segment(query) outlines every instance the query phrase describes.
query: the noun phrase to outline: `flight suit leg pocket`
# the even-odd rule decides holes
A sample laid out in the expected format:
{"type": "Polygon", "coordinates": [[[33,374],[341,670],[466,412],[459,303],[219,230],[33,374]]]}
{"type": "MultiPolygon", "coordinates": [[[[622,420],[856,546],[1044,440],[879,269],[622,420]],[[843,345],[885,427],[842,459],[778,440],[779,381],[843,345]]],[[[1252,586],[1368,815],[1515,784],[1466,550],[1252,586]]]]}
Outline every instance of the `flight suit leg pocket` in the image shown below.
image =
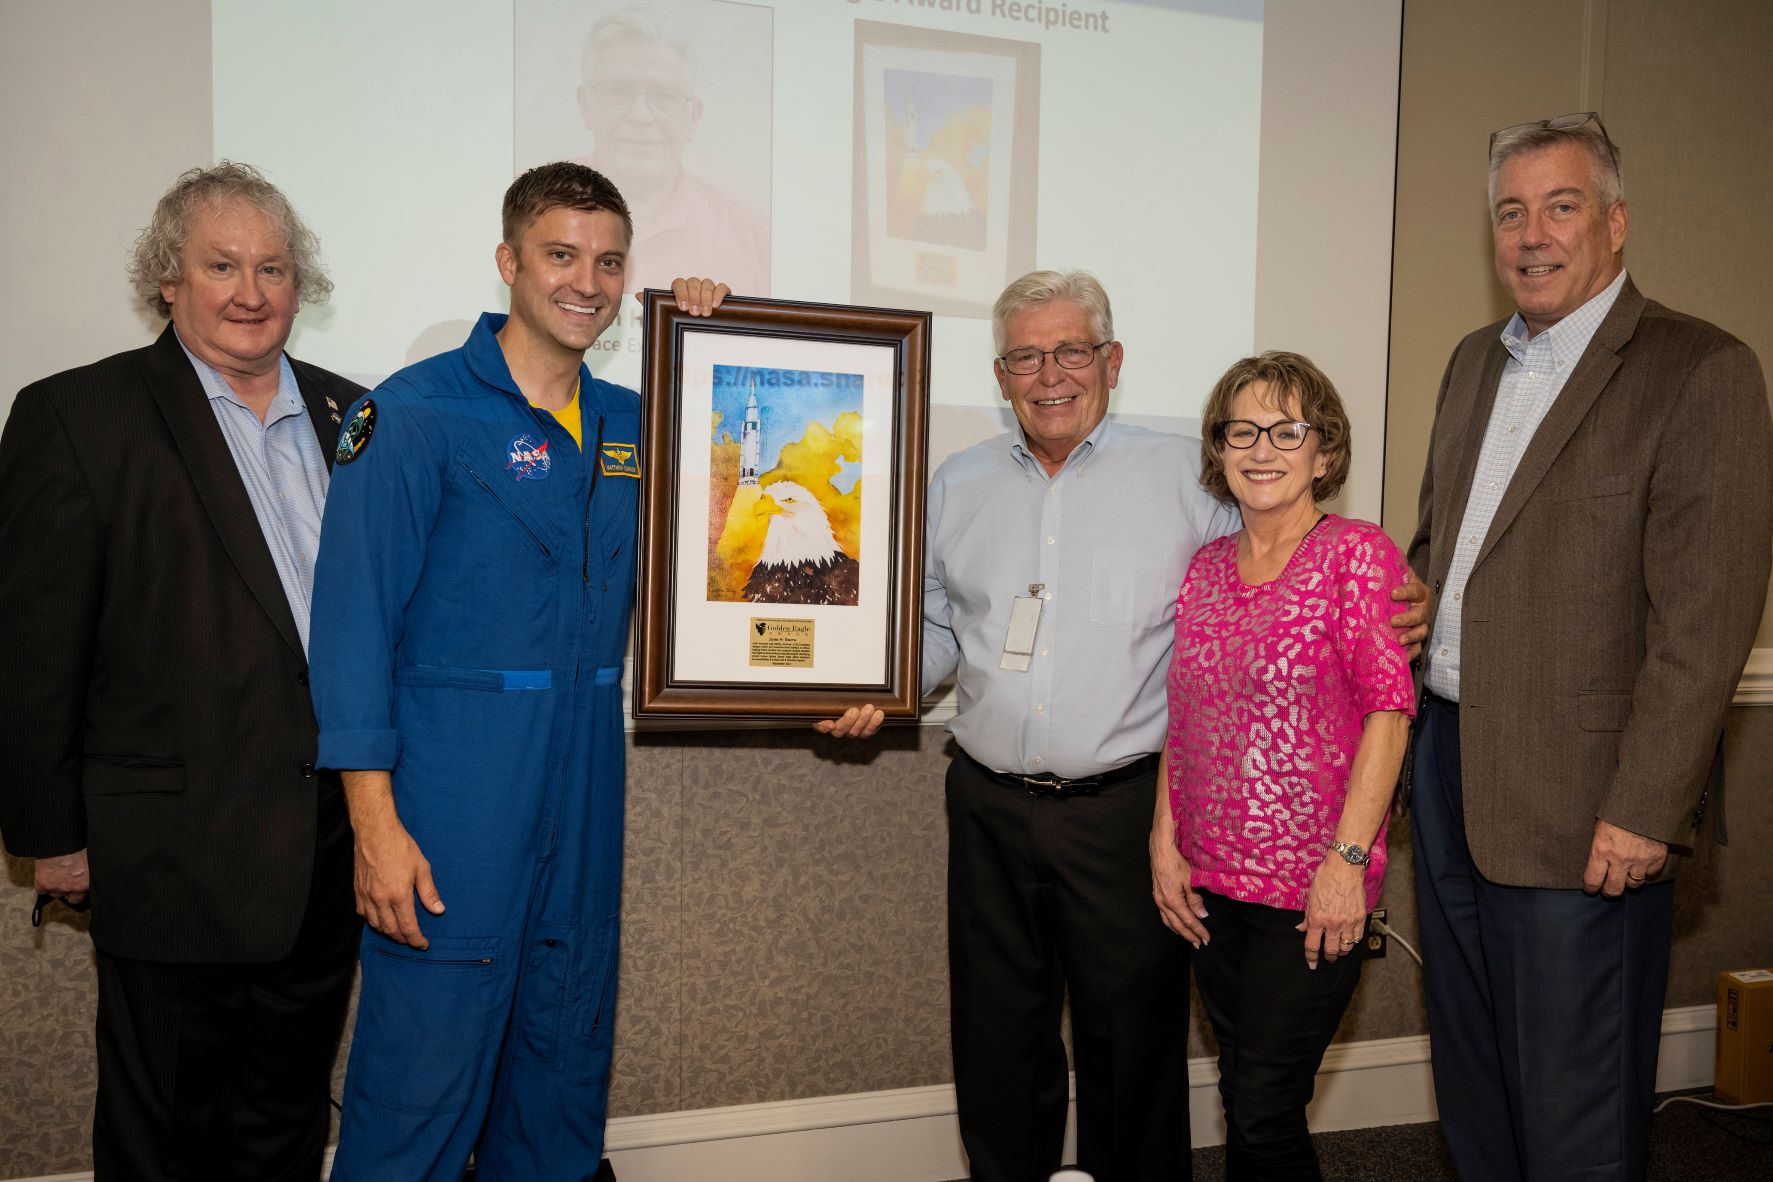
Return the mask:
{"type": "Polygon", "coordinates": [[[608,1074],[613,1032],[618,968],[619,918],[611,916],[589,930],[580,984],[573,1042],[575,1054],[581,1068],[580,1083],[602,1083],[608,1074]]]}
{"type": "Polygon", "coordinates": [[[367,931],[364,936],[362,989],[350,1065],[350,1087],[371,1102],[401,1110],[431,1113],[458,1110],[469,1104],[482,1075],[492,1070],[506,1009],[499,1002],[508,974],[500,956],[498,937],[429,937],[429,949],[419,950],[367,931]]]}
{"type": "Polygon", "coordinates": [[[511,1035],[513,1059],[553,1066],[557,1055],[562,1027],[571,1006],[569,991],[574,978],[573,953],[583,943],[580,930],[560,925],[538,925],[530,938],[518,987],[511,1035]]]}

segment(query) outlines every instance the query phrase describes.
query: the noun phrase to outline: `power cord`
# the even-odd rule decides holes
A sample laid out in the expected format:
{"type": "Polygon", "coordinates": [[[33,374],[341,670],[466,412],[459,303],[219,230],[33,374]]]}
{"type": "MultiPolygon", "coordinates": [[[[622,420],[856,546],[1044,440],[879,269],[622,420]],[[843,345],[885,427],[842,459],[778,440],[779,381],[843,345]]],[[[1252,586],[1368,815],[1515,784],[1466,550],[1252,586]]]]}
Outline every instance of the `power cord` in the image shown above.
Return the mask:
{"type": "Polygon", "coordinates": [[[1709,1100],[1696,1096],[1679,1095],[1669,1097],[1654,1107],[1653,1114],[1660,1113],[1672,1104],[1684,1103],[1712,1109],[1741,1114],[1753,1109],[1773,1108],[1773,1101],[1747,1104],[1730,1104],[1709,1100]]]}
{"type": "Polygon", "coordinates": [[[1773,1139],[1763,1131],[1773,1127],[1773,1116],[1751,1110],[1773,1108],[1773,1101],[1744,1104],[1729,1104],[1706,1099],[1696,1095],[1670,1096],[1657,1105],[1652,1111],[1658,1115],[1672,1104],[1681,1103],[1692,1105],[1703,1110],[1694,1114],[1707,1124],[1738,1141],[1763,1147],[1773,1146],[1773,1139]],[[1713,1111],[1728,1114],[1722,1117],[1713,1115],[1713,1111]]]}
{"type": "Polygon", "coordinates": [[[1416,948],[1394,928],[1385,921],[1374,917],[1369,917],[1370,929],[1396,941],[1401,946],[1420,966],[1424,965],[1422,957],[1416,948]]]}

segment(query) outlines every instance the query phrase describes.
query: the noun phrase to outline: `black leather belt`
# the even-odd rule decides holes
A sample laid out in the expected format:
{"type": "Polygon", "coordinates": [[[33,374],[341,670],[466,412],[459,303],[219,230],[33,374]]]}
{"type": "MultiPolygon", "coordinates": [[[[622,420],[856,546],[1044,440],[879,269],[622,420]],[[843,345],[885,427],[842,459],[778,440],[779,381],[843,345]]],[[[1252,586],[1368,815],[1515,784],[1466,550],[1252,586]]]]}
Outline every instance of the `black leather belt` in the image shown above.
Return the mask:
{"type": "Polygon", "coordinates": [[[1064,799],[1075,796],[1096,796],[1104,789],[1151,774],[1157,767],[1159,756],[1153,752],[1130,763],[1095,776],[1067,779],[1048,774],[1036,775],[997,772],[962,752],[981,775],[1004,786],[1039,797],[1050,799],[1064,799]]]}

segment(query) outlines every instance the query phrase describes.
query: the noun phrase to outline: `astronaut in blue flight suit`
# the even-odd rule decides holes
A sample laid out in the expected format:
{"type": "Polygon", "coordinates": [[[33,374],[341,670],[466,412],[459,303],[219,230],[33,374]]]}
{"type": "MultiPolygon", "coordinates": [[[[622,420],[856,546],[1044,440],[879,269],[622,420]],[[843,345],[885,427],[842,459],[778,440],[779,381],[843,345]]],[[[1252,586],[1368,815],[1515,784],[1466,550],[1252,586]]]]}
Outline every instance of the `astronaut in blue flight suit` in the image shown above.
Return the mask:
{"type": "Polygon", "coordinates": [[[357,907],[366,920],[360,999],[332,1178],[343,1182],[461,1178],[471,1150],[482,1182],[591,1178],[601,1159],[615,1000],[625,764],[619,689],[633,591],[640,421],[636,393],[591,377],[582,354],[616,317],[631,223],[619,192],[584,166],[554,163],[523,174],[506,194],[498,268],[511,289],[511,316],[483,315],[463,347],[399,371],[351,408],[338,447],[315,579],[311,678],[321,729],[319,763],[342,770],[355,833],[357,907]]]}

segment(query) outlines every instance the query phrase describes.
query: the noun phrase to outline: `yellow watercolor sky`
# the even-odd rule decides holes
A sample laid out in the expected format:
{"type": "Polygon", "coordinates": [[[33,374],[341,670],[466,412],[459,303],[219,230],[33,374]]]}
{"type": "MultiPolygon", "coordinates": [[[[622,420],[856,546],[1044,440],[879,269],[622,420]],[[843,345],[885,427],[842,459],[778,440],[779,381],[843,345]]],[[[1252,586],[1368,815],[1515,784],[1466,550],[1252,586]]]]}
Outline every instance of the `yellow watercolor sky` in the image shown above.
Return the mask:
{"type": "MultiPolygon", "coordinates": [[[[724,432],[712,446],[711,496],[709,528],[708,600],[737,602],[762,550],[770,516],[755,514],[758,500],[775,481],[791,480],[808,489],[824,508],[840,547],[853,558],[860,558],[861,480],[847,494],[837,491],[830,479],[843,470],[841,461],[857,463],[861,461],[862,419],[856,412],[840,413],[830,428],[819,422],[810,423],[799,441],[782,445],[776,466],[760,475],[761,486],[737,486],[741,444],[724,432]]],[[[722,415],[714,413],[710,435],[718,432],[722,415]]]]}

